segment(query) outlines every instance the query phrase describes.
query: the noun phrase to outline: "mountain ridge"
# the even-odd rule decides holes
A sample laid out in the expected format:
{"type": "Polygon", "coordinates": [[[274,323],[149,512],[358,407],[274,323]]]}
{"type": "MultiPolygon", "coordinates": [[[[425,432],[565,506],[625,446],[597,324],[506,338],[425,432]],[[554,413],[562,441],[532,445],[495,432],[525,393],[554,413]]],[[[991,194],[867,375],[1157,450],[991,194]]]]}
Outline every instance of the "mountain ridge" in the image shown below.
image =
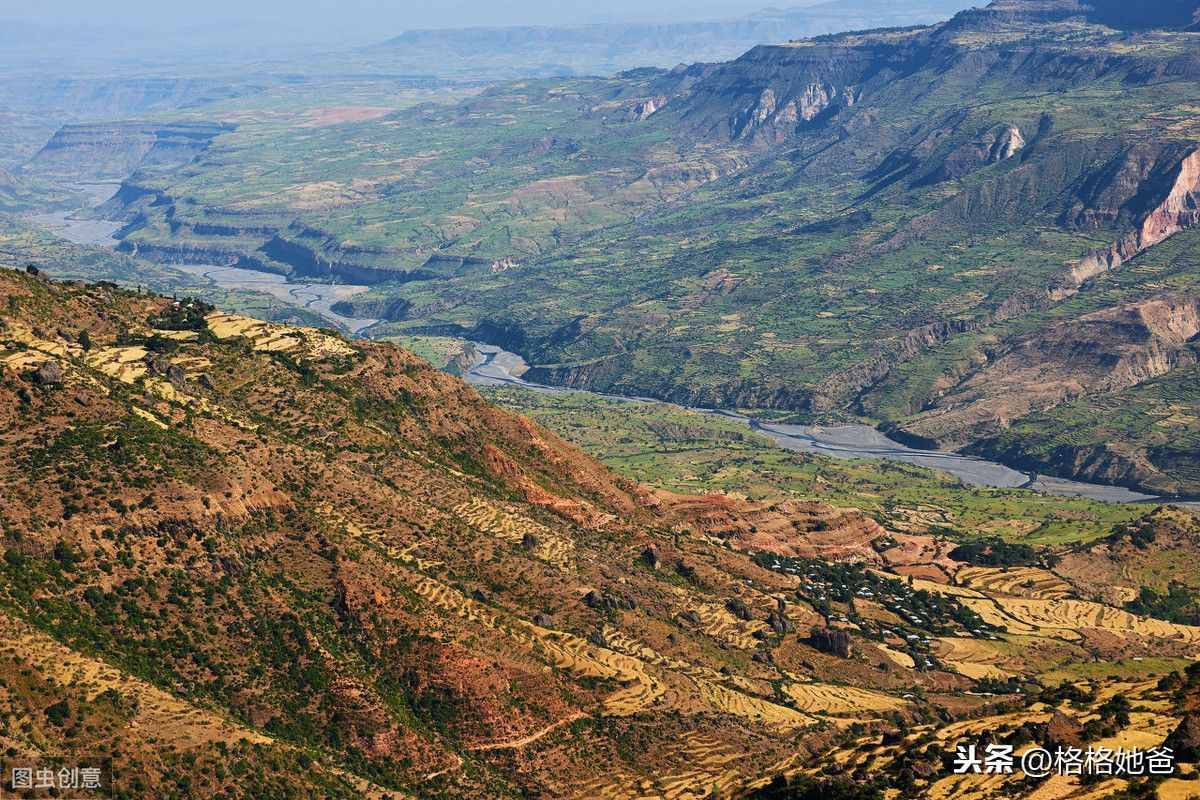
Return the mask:
{"type": "Polygon", "coordinates": [[[1145,6],[1140,6],[1115,0],[995,0],[984,8],[964,12],[966,18],[972,23],[994,24],[1014,21],[1021,22],[1050,22],[1081,21],[1106,25],[1115,28],[1127,30],[1169,29],[1185,31],[1196,30],[1200,22],[1200,6],[1193,0],[1166,0],[1145,6]]]}

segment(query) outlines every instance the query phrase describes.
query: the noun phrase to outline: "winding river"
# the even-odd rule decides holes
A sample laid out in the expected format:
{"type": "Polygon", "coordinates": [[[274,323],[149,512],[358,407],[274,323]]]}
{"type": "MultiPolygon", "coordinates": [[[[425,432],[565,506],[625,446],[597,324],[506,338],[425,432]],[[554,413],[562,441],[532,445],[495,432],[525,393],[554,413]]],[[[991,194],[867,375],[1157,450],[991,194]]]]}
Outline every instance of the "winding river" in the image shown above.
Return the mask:
{"type": "Polygon", "coordinates": [[[285,276],[269,272],[226,266],[182,264],[171,264],[173,268],[204,279],[223,288],[249,290],[269,294],[287,304],[306,308],[344,328],[354,337],[376,323],[377,319],[348,317],[333,311],[332,306],[336,303],[368,290],[367,286],[346,284],[290,282],[285,276]]]}
{"type": "MultiPolygon", "coordinates": [[[[214,264],[171,264],[164,265],[224,289],[239,289],[269,294],[287,305],[303,307],[311,310],[356,336],[376,323],[377,319],[348,317],[333,311],[332,305],[367,290],[368,286],[331,283],[289,282],[285,275],[214,264]]],[[[75,244],[113,248],[116,244],[115,235],[121,224],[110,220],[92,219],[66,211],[55,211],[27,215],[27,221],[75,244]]],[[[120,185],[100,183],[77,186],[90,194],[97,204],[107,198],[120,185]]]]}
{"type": "MultiPolygon", "coordinates": [[[[741,422],[787,450],[844,458],[885,459],[948,472],[969,485],[1002,488],[1022,488],[1065,497],[1084,497],[1107,502],[1154,502],[1161,498],[1120,487],[1091,484],[1021,472],[999,463],[949,452],[917,450],[906,446],[865,425],[810,426],[769,423],[729,411],[709,409],[691,409],[741,422]]],[[[252,290],[270,294],[284,303],[306,307],[357,336],[378,321],[373,319],[347,317],[332,311],[332,304],[367,290],[366,286],[323,283],[290,283],[284,275],[211,264],[173,264],[169,266],[223,288],[252,290]]],[[[521,357],[492,345],[476,343],[477,361],[464,377],[476,386],[513,386],[535,392],[560,393],[581,391],[529,382],[520,377],[529,368],[521,357]]],[[[29,216],[30,221],[78,244],[112,246],[117,223],[78,218],[59,212],[29,216]]],[[[662,402],[651,398],[589,393],[606,399],[628,402],[662,402]]],[[[1183,504],[1200,510],[1200,503],[1183,504]]]]}
{"type": "MultiPolygon", "coordinates": [[[[720,416],[740,422],[768,438],[781,448],[796,452],[815,453],[845,459],[880,459],[901,462],[943,471],[958,478],[968,485],[1010,489],[1021,488],[1064,497],[1083,497],[1106,502],[1155,502],[1161,498],[1120,487],[1086,483],[1022,472],[998,463],[950,452],[917,450],[895,441],[870,426],[856,424],[825,426],[788,425],[764,422],[730,411],[694,408],[693,411],[720,416]]],[[[579,390],[533,383],[520,378],[529,367],[521,357],[492,345],[476,343],[477,361],[465,376],[475,386],[512,386],[541,393],[565,393],[579,390]]],[[[587,392],[606,399],[627,402],[663,402],[652,398],[624,396],[587,392]]],[[[1200,504],[1188,503],[1191,507],[1200,508],[1200,504]]]]}

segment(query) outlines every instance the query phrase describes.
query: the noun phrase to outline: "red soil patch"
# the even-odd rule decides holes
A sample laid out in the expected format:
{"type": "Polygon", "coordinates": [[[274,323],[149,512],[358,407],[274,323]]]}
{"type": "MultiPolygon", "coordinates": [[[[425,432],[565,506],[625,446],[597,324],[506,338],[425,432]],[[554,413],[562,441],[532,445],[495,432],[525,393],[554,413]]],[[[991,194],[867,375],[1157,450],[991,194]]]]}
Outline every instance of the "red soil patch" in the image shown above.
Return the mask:
{"type": "Polygon", "coordinates": [[[312,109],[307,114],[308,120],[300,127],[319,127],[343,123],[367,121],[380,118],[395,110],[391,108],[364,106],[336,106],[312,109]]]}

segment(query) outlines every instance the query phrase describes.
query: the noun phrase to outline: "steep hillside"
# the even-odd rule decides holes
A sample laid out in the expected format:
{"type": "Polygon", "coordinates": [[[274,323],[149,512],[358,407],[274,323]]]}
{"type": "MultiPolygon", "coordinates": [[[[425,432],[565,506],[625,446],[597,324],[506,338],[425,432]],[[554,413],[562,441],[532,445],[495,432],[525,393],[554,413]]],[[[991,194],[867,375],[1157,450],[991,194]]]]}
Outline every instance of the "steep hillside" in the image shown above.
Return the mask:
{"type": "MultiPolygon", "coordinates": [[[[768,614],[788,615],[785,632],[821,619],[807,604],[775,599],[792,584],[714,538],[772,534],[783,544],[804,529],[869,541],[880,529],[860,515],[810,504],[776,508],[717,498],[672,498],[620,480],[551,434],[487,405],[471,389],[392,346],[347,342],[314,330],[275,327],[183,302],[0,272],[3,473],[4,619],[34,680],[3,677],[11,698],[34,716],[36,733],[7,731],[7,743],[23,754],[54,746],[105,748],[123,774],[140,776],[129,796],[158,797],[183,780],[195,791],[259,798],[256,788],[204,767],[227,744],[261,776],[313,797],[393,790],[424,796],[590,795],[581,785],[633,785],[644,776],[737,786],[802,747],[822,747],[821,716],[871,714],[910,705],[880,690],[896,683],[864,664],[867,690],[823,688],[807,647],[793,635],[769,648],[768,614]],[[178,733],[121,744],[126,727],[157,725],[164,714],[177,720],[178,733]],[[61,701],[74,711],[46,727],[38,709],[61,701]],[[65,679],[72,670],[91,671],[88,683],[65,679]],[[105,727],[83,741],[72,731],[105,727]]],[[[911,675],[935,687],[959,680],[950,674],[911,675]]]]}
{"type": "MultiPolygon", "coordinates": [[[[1200,648],[1200,628],[1076,597],[1037,548],[1012,549],[1020,574],[988,566],[997,545],[959,548],[930,534],[890,532],[862,513],[803,500],[674,495],[623,479],[534,423],[490,406],[468,387],[397,348],[223,314],[199,303],[2,271],[0,277],[0,529],[3,533],[0,696],[9,724],[0,733],[10,759],[52,753],[112,757],[122,797],[691,797],[744,794],[780,775],[830,770],[877,737],[953,736],[952,720],[995,725],[1015,712],[1039,723],[1064,699],[1043,688],[1042,675],[1139,653],[1167,673],[1200,648]],[[958,692],[1014,676],[1004,698],[958,692]]],[[[1165,688],[1134,682],[1120,667],[1076,707],[1098,708],[1106,691],[1123,690],[1154,704],[1154,714],[1094,726],[1089,737],[1172,729],[1181,717],[1165,688]]],[[[872,781],[933,797],[952,778],[935,750],[926,750],[920,779],[904,772],[904,760],[881,759],[872,781]]],[[[1141,530],[1194,542],[1182,515],[1158,511],[1139,522],[1141,530]]],[[[1071,575],[1085,574],[1091,556],[1081,550],[1071,575]]]]}

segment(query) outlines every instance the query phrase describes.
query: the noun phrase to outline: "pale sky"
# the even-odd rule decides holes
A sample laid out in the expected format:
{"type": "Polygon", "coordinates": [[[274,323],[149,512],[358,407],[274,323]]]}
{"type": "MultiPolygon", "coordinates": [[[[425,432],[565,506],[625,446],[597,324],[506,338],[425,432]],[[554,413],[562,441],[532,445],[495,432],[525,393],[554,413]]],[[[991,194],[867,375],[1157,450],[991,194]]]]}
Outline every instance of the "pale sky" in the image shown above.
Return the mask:
{"type": "MultiPolygon", "coordinates": [[[[15,20],[48,25],[80,25],[113,28],[184,31],[195,29],[208,30],[215,26],[273,26],[279,35],[290,35],[298,31],[360,36],[378,40],[411,28],[522,25],[536,24],[551,25],[613,21],[670,21],[720,19],[740,16],[773,4],[768,0],[604,0],[427,0],[207,0],[183,3],[163,0],[0,0],[0,20],[15,20]]],[[[793,0],[780,4],[793,7],[813,4],[816,0],[793,0]]]]}

